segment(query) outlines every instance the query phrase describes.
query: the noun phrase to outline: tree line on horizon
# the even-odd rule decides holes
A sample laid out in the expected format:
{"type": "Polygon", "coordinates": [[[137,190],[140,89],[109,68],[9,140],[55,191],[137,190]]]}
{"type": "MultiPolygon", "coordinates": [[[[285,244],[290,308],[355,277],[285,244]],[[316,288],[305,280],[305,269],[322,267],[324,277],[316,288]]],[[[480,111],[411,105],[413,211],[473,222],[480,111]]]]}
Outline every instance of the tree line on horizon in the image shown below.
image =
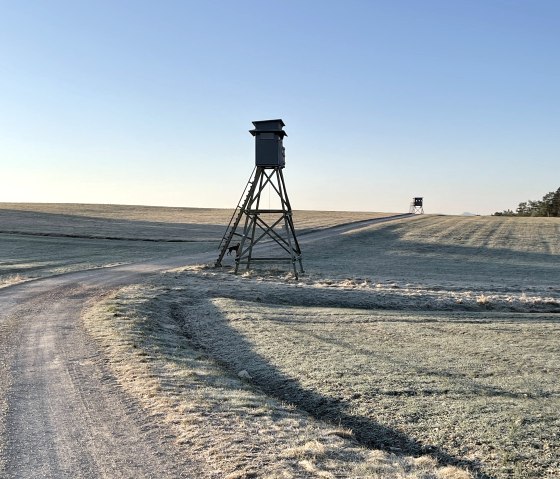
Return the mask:
{"type": "Polygon", "coordinates": [[[515,212],[510,209],[494,213],[494,216],[521,216],[525,217],[529,216],[538,217],[560,217],[560,187],[554,192],[550,192],[544,195],[542,199],[534,201],[530,200],[519,203],[519,204],[515,212]]]}

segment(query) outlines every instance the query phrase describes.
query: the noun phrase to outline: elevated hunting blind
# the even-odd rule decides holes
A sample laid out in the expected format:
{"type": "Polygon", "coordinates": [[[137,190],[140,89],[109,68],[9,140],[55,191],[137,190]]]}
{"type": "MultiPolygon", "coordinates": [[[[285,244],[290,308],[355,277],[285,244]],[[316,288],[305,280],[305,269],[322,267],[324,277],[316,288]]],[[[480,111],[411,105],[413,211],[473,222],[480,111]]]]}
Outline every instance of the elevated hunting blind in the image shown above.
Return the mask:
{"type": "Polygon", "coordinates": [[[255,128],[249,132],[255,137],[255,156],[256,166],[268,168],[273,168],[278,167],[283,168],[285,165],[285,150],[283,146],[283,138],[288,135],[282,129],[285,125],[281,118],[277,120],[259,121],[252,122],[255,128]]]}
{"type": "Polygon", "coordinates": [[[288,197],[282,171],[285,166],[285,152],[282,139],[287,135],[283,128],[286,124],[280,119],[275,120],[253,121],[254,129],[249,131],[255,138],[255,167],[226,229],[219,247],[220,252],[215,265],[220,268],[225,255],[235,252],[235,273],[244,265],[248,271],[253,263],[261,262],[276,263],[286,261],[291,262],[295,277],[298,278],[298,268],[303,273],[302,257],[293,222],[291,206],[288,197]],[[265,207],[266,200],[264,191],[268,191],[268,206],[265,207]],[[271,195],[274,196],[275,206],[271,207],[271,195]]]}
{"type": "Polygon", "coordinates": [[[409,212],[413,214],[424,214],[423,205],[423,197],[414,197],[411,203],[409,212]]]}

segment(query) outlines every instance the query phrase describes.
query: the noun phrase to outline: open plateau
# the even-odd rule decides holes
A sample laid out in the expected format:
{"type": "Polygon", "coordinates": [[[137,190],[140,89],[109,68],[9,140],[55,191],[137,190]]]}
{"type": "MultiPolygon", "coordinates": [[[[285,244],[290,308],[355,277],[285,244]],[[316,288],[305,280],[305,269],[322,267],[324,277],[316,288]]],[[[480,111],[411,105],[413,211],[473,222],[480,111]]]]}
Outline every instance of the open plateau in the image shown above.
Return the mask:
{"type": "Polygon", "coordinates": [[[0,210],[0,478],[377,478],[454,479],[559,478],[560,474],[560,218],[294,211],[294,219],[306,271],[296,279],[287,264],[259,266],[233,274],[235,253],[224,256],[221,268],[214,267],[220,242],[232,210],[99,205],[1,203],[0,210]]]}

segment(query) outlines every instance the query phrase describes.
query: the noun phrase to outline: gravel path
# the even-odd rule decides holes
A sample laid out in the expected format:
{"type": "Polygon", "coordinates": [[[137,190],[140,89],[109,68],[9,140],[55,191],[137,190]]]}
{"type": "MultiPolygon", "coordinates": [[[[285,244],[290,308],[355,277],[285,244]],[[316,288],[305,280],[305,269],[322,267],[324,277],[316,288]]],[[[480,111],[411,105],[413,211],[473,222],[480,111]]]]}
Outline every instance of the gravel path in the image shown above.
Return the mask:
{"type": "Polygon", "coordinates": [[[148,478],[198,477],[197,466],[178,455],[164,428],[147,418],[136,404],[122,392],[104,364],[103,355],[82,329],[80,318],[83,308],[111,289],[127,283],[140,280],[142,276],[175,264],[168,262],[164,264],[149,264],[72,274],[24,284],[0,291],[0,300],[2,304],[0,377],[4,386],[0,392],[2,444],[0,477],[15,478],[148,478]]]}

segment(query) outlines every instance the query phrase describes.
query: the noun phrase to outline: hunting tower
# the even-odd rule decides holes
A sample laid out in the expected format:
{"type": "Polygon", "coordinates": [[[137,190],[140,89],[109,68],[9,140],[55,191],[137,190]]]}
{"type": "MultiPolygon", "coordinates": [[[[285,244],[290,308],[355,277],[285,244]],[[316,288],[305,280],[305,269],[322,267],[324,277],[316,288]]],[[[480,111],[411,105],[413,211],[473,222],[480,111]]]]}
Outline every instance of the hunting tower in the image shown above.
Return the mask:
{"type": "Polygon", "coordinates": [[[249,131],[255,138],[255,166],[221,241],[216,267],[222,266],[222,261],[225,255],[235,252],[235,273],[242,265],[249,269],[252,263],[266,263],[291,262],[295,277],[298,278],[298,269],[303,274],[302,256],[293,223],[291,206],[288,197],[282,171],[285,166],[285,151],[282,141],[287,134],[283,129],[285,125],[281,119],[254,122],[254,129],[249,131]],[[271,206],[271,196],[273,196],[274,206],[271,206]]]}
{"type": "Polygon", "coordinates": [[[410,207],[409,213],[414,214],[424,214],[423,205],[423,197],[414,197],[411,202],[410,207]]]}

